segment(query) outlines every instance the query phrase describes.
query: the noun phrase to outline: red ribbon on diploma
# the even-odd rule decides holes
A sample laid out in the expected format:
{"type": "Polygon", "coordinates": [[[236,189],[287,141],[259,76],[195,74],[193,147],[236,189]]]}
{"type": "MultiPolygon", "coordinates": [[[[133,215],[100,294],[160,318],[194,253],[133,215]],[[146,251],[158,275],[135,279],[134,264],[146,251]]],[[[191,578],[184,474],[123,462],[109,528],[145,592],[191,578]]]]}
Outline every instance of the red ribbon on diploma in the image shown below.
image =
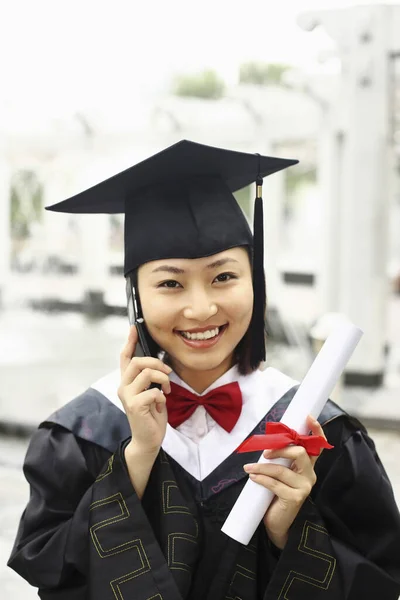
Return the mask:
{"type": "Polygon", "coordinates": [[[280,449],[292,444],[302,446],[306,449],[307,453],[311,456],[318,456],[322,448],[331,449],[334,447],[322,436],[310,435],[300,435],[294,430],[279,422],[268,422],[265,429],[266,435],[255,435],[247,439],[238,447],[237,452],[240,453],[270,449],[280,449]]]}

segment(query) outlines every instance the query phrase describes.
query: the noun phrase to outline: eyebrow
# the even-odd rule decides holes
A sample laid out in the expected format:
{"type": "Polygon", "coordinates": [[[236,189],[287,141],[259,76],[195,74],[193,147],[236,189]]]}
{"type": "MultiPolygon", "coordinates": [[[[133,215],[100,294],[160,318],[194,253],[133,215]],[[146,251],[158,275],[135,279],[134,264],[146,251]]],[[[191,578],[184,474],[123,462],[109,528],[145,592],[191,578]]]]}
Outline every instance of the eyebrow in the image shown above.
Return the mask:
{"type": "MultiPolygon", "coordinates": [[[[186,273],[183,269],[169,265],[161,265],[152,271],[152,273],[165,272],[176,275],[186,273]]],[[[215,261],[207,265],[206,264],[206,269],[211,270],[222,266],[228,263],[238,263],[237,259],[230,258],[222,258],[215,261]]]]}
{"type": "Polygon", "coordinates": [[[179,268],[168,265],[161,265],[152,271],[152,273],[163,272],[165,272],[175,274],[183,274],[184,270],[179,268]]]}
{"type": "Polygon", "coordinates": [[[226,257],[227,258],[222,258],[217,260],[212,263],[209,264],[205,267],[208,269],[212,269],[217,268],[231,262],[235,263],[239,263],[238,262],[237,260],[232,258],[226,257]]]}

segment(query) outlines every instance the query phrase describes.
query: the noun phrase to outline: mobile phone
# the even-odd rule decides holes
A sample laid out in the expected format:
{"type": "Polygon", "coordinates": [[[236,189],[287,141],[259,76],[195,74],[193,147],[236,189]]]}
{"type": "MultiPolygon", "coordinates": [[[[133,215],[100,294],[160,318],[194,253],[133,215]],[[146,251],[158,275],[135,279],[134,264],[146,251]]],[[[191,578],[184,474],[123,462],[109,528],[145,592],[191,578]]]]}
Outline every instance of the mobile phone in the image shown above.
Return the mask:
{"type": "MultiPolygon", "coordinates": [[[[127,307],[130,326],[135,325],[138,335],[138,339],[135,350],[134,357],[150,356],[158,356],[162,361],[166,353],[162,352],[162,356],[155,351],[153,353],[150,349],[154,344],[149,335],[141,312],[140,304],[136,296],[135,287],[129,276],[126,280],[127,307]]],[[[156,388],[161,389],[161,384],[152,383],[149,388],[156,388]]]]}
{"type": "Polygon", "coordinates": [[[146,356],[153,356],[150,350],[150,346],[144,320],[139,309],[139,305],[136,296],[135,288],[130,278],[127,276],[126,283],[126,291],[128,315],[130,326],[135,325],[138,335],[138,340],[135,352],[135,356],[139,357],[146,356]]]}

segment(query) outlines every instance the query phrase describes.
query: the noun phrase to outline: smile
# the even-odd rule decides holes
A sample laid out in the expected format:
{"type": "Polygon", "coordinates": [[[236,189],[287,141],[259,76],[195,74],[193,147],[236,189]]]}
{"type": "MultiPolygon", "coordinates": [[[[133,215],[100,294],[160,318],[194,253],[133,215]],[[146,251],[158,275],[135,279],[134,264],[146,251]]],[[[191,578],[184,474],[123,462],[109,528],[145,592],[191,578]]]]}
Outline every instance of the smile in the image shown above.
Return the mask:
{"type": "Polygon", "coordinates": [[[215,344],[221,337],[223,333],[227,327],[227,325],[222,325],[224,326],[219,326],[208,329],[204,329],[203,331],[178,331],[179,335],[180,335],[184,342],[193,347],[208,347],[215,344]]]}
{"type": "Polygon", "coordinates": [[[213,338],[213,337],[217,336],[220,330],[220,326],[212,329],[201,332],[194,332],[182,331],[180,332],[182,336],[188,339],[195,340],[201,340],[213,338]]]}

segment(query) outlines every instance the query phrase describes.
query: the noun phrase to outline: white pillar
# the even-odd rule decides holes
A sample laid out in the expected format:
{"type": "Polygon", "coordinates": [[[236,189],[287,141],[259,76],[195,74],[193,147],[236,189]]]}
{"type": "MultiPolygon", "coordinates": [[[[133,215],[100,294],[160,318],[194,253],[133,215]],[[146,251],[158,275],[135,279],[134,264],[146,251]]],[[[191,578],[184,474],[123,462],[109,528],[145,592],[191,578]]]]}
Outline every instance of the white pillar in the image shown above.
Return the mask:
{"type": "Polygon", "coordinates": [[[10,275],[11,248],[10,195],[10,170],[4,158],[0,158],[0,309],[5,302],[5,296],[8,279],[10,275]]]}
{"type": "Polygon", "coordinates": [[[81,246],[81,258],[79,266],[79,275],[82,283],[84,296],[83,300],[86,310],[93,312],[101,311],[104,305],[109,266],[109,216],[101,214],[92,214],[88,215],[79,215],[78,219],[80,232],[81,246]]]}
{"type": "Polygon", "coordinates": [[[340,201],[343,185],[343,155],[344,137],[343,132],[336,128],[332,122],[332,117],[326,110],[323,116],[318,143],[317,181],[319,197],[321,204],[321,224],[319,234],[319,255],[317,259],[316,288],[318,296],[318,310],[320,314],[329,313],[339,310],[339,297],[340,263],[338,259],[338,244],[342,218],[340,201]]]}
{"type": "Polygon", "coordinates": [[[363,339],[353,356],[346,371],[348,382],[381,385],[384,371],[384,347],[386,340],[386,321],[388,290],[387,266],[388,258],[388,215],[389,199],[388,178],[389,152],[388,43],[389,23],[386,7],[369,7],[365,17],[365,26],[356,30],[348,63],[347,96],[349,126],[345,141],[343,169],[344,185],[341,204],[343,217],[338,253],[340,264],[340,309],[366,331],[363,339]]]}
{"type": "MultiPolygon", "coordinates": [[[[80,248],[79,277],[83,290],[83,304],[86,311],[92,313],[100,313],[104,310],[106,289],[109,272],[109,260],[110,256],[109,247],[109,215],[99,214],[85,214],[77,217],[80,234],[80,248]]],[[[81,158],[79,169],[75,171],[74,193],[77,193],[103,180],[104,176],[104,166],[100,159],[92,154],[81,158]]]]}
{"type": "MultiPolygon", "coordinates": [[[[105,292],[107,283],[109,256],[109,215],[73,215],[49,211],[45,211],[44,218],[44,232],[46,253],[47,259],[60,260],[77,266],[77,274],[67,279],[60,279],[60,285],[56,291],[52,288],[52,293],[59,301],[71,301],[81,303],[84,310],[90,313],[100,313],[104,310],[105,292]],[[71,230],[71,219],[75,223],[77,231],[71,230]]],[[[86,155],[80,156],[76,153],[73,158],[64,158],[57,163],[57,167],[50,170],[43,170],[42,176],[44,185],[45,205],[55,204],[85,189],[95,182],[90,176],[92,167],[86,168],[86,155]]],[[[99,182],[102,176],[98,178],[99,182]]]]}
{"type": "MultiPolygon", "coordinates": [[[[68,216],[60,213],[44,210],[43,217],[43,224],[44,236],[43,245],[45,249],[45,266],[50,267],[52,260],[66,260],[66,251],[71,249],[67,248],[68,225],[68,216]]],[[[43,169],[41,174],[43,187],[44,201],[44,206],[52,205],[66,198],[66,185],[64,176],[61,165],[57,165],[57,168],[50,170],[43,169]]]]}
{"type": "MultiPolygon", "coordinates": [[[[398,42],[392,35],[392,22],[398,7],[377,5],[350,8],[345,10],[310,13],[301,22],[308,30],[321,23],[338,44],[339,51],[342,56],[342,80],[339,111],[343,135],[341,152],[336,156],[334,130],[328,135],[325,160],[330,162],[331,174],[325,179],[330,188],[326,214],[329,250],[325,257],[325,275],[331,279],[329,286],[325,280],[325,309],[343,313],[365,330],[365,334],[349,363],[346,373],[347,382],[366,385],[379,385],[383,379],[388,284],[387,273],[388,245],[388,208],[389,204],[388,171],[390,163],[389,124],[389,54],[398,42]],[[331,186],[335,173],[344,183],[331,186]],[[339,195],[335,200],[335,188],[339,195]]],[[[337,110],[334,101],[331,110],[337,110]]]]}

